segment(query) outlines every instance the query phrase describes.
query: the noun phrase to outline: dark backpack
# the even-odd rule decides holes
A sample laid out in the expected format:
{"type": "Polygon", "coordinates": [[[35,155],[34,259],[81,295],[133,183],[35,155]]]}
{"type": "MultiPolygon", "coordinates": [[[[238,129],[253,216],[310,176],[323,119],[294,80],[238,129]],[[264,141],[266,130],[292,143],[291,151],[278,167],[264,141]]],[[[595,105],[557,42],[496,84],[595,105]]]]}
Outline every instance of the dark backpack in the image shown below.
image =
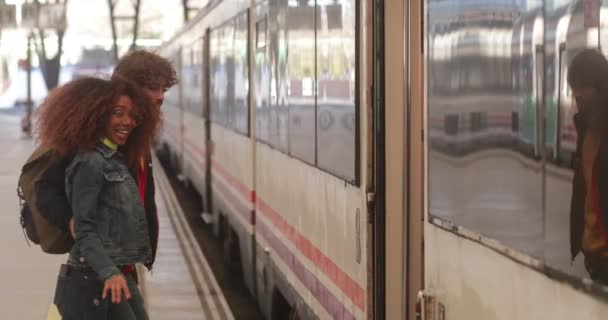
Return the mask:
{"type": "MultiPolygon", "coordinates": [[[[69,252],[74,242],[73,238],[67,228],[62,228],[55,223],[51,222],[48,217],[55,216],[65,216],[68,220],[72,212],[46,212],[57,207],[44,206],[42,211],[40,204],[41,193],[44,189],[40,188],[43,178],[49,169],[58,164],[64,160],[59,157],[51,150],[42,150],[38,147],[28,159],[23,167],[19,178],[17,191],[20,202],[21,225],[28,239],[41,247],[44,252],[54,254],[63,254],[69,252]]],[[[63,185],[59,184],[51,187],[59,190],[50,190],[64,195],[63,185]]],[[[60,207],[70,208],[66,198],[55,201],[63,202],[60,207]]]]}

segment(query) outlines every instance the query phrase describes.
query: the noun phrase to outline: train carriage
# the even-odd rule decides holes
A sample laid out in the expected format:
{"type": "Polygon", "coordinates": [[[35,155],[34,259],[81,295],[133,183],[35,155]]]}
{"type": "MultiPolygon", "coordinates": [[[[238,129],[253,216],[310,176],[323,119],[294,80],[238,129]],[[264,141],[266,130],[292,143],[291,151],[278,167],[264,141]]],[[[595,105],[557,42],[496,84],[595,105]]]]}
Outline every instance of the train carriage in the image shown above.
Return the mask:
{"type": "MultiPolygon", "coordinates": [[[[429,51],[446,51],[444,43],[430,42],[436,36],[447,37],[467,30],[499,36],[500,30],[511,30],[512,37],[502,39],[511,49],[506,58],[511,66],[508,70],[483,74],[478,90],[488,97],[488,103],[470,103],[474,95],[470,90],[471,82],[445,83],[443,88],[429,86],[426,96],[425,111],[434,130],[450,131],[451,144],[435,144],[430,132],[427,156],[426,201],[427,222],[424,229],[424,261],[427,314],[430,318],[503,319],[564,319],[575,318],[600,319],[608,310],[601,294],[588,278],[580,256],[574,259],[570,256],[570,200],[572,192],[572,160],[576,145],[576,134],[571,120],[577,109],[567,86],[567,67],[574,56],[584,48],[600,48],[600,35],[608,31],[600,27],[600,8],[605,6],[604,2],[587,0],[557,1],[484,1],[472,0],[446,1],[427,1],[427,47],[429,51]],[[459,126],[457,131],[432,119],[463,109],[488,114],[500,112],[513,113],[507,123],[513,134],[494,135],[491,130],[481,130],[474,141],[469,133],[473,128],[459,126]],[[493,85],[498,79],[510,79],[499,89],[493,85]],[[506,104],[497,103],[506,95],[513,98],[506,104]],[[484,135],[493,142],[479,144],[484,135]],[[451,105],[438,103],[450,98],[451,105]],[[462,15],[476,19],[461,19],[462,15]]],[[[458,58],[464,45],[474,47],[477,53],[488,52],[487,46],[496,47],[489,38],[476,37],[471,43],[455,44],[448,55],[439,60],[431,56],[427,60],[426,81],[434,84],[433,78],[468,76],[480,65],[497,64],[501,54],[494,52],[486,55],[473,65],[464,65],[458,58]]],[[[494,126],[488,119],[488,129],[494,126]]]]}
{"type": "Polygon", "coordinates": [[[366,44],[357,27],[363,7],[353,1],[310,4],[305,1],[217,1],[212,3],[161,49],[162,53],[174,62],[182,81],[167,94],[164,131],[159,148],[168,152],[180,175],[197,189],[211,214],[205,217],[216,226],[217,235],[223,238],[226,257],[237,274],[242,274],[251,293],[257,297],[263,313],[270,318],[281,319],[293,314],[303,318],[366,318],[368,310],[369,249],[365,222],[367,218],[367,194],[365,185],[364,158],[358,143],[367,139],[360,127],[366,120],[362,115],[366,93],[356,90],[361,77],[358,48],[366,44]]]}
{"type": "Polygon", "coordinates": [[[580,258],[571,262],[568,248],[569,204],[576,137],[572,121],[576,108],[567,86],[567,65],[580,49],[598,47],[605,51],[607,4],[596,0],[531,1],[497,0],[365,0],[214,0],[160,49],[163,54],[175,63],[182,81],[167,94],[161,150],[167,151],[182,178],[196,188],[204,200],[206,222],[214,224],[217,236],[222,238],[227,264],[240,276],[268,319],[417,319],[545,319],[596,318],[608,311],[602,287],[589,281],[580,258]]]}

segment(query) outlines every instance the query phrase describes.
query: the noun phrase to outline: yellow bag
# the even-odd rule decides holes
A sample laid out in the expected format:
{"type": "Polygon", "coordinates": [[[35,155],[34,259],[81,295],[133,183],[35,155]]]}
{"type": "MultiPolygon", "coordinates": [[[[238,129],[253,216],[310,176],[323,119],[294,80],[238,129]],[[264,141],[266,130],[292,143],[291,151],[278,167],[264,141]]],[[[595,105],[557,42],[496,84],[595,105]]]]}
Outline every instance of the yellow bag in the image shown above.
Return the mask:
{"type": "Polygon", "coordinates": [[[47,319],[48,320],[61,320],[62,318],[55,304],[51,304],[51,305],[48,312],[47,319]]]}

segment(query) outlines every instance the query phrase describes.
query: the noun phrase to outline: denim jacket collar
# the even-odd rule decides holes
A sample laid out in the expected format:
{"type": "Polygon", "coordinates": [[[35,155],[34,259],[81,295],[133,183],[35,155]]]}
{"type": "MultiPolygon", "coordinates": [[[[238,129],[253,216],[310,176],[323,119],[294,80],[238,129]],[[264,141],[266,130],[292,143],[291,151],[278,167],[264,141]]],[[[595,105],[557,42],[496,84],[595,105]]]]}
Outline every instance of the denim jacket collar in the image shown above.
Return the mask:
{"type": "Polygon", "coordinates": [[[97,146],[96,145],[96,150],[101,153],[103,157],[107,159],[110,158],[115,155],[118,151],[109,147],[102,142],[99,142],[97,146]]]}

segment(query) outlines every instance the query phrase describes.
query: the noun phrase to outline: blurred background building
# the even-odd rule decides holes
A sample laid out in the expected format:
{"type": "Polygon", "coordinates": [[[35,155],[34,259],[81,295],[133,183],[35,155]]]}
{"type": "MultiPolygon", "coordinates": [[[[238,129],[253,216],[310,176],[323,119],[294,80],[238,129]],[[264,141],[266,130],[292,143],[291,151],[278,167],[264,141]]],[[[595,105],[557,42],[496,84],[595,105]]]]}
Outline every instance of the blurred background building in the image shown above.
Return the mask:
{"type": "Polygon", "coordinates": [[[144,48],[152,50],[173,35],[187,20],[195,15],[198,10],[209,4],[209,0],[14,0],[0,0],[0,110],[23,106],[27,100],[28,41],[30,42],[31,62],[31,95],[34,107],[38,105],[50,89],[75,77],[86,75],[106,75],[111,73],[116,59],[133,48],[144,48]]]}

